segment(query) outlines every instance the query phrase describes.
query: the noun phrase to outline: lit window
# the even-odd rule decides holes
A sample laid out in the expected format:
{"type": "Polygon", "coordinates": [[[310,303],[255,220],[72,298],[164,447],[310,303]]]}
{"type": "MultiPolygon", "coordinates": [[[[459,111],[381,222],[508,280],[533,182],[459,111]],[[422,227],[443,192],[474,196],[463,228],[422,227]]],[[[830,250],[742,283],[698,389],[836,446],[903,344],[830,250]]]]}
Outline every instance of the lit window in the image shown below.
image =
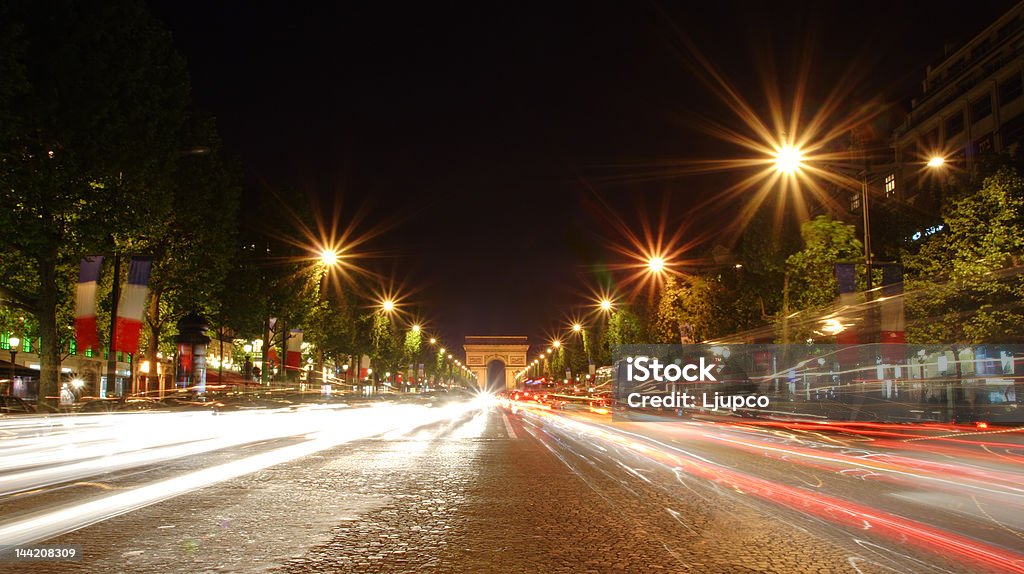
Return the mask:
{"type": "Polygon", "coordinates": [[[895,176],[894,174],[889,174],[885,176],[884,183],[885,196],[888,198],[894,196],[896,187],[895,176]]]}

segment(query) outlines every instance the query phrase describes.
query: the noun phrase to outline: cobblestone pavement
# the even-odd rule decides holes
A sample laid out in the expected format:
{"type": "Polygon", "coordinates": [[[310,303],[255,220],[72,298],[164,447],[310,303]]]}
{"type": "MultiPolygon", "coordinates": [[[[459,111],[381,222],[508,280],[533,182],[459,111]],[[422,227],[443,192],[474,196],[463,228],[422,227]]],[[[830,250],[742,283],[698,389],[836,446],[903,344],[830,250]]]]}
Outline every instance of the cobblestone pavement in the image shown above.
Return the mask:
{"type": "MultiPolygon", "coordinates": [[[[82,544],[86,559],[69,563],[0,563],[0,572],[271,572],[282,574],[313,572],[737,572],[927,572],[972,570],[852,535],[821,520],[807,519],[636,455],[625,456],[598,442],[538,419],[489,408],[455,420],[351,442],[136,510],[52,539],[46,544],[82,544]]],[[[202,456],[160,467],[164,475],[211,463],[202,456]]],[[[142,478],[135,474],[106,481],[107,488],[127,488],[142,478]]],[[[227,458],[235,452],[208,455],[227,458]]],[[[247,445],[257,450],[271,445],[247,445]]]]}

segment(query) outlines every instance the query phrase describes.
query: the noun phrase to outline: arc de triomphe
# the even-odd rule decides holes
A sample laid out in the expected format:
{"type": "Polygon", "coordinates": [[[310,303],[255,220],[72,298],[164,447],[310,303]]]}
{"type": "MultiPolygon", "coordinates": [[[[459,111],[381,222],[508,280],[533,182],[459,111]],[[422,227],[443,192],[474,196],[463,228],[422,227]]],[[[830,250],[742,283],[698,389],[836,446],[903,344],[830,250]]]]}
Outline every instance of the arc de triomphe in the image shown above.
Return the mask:
{"type": "Polygon", "coordinates": [[[526,366],[527,353],[529,348],[528,337],[524,336],[467,336],[464,347],[466,354],[466,365],[476,376],[480,389],[502,390],[513,389],[515,385],[515,375],[526,366]],[[502,363],[504,371],[504,386],[498,380],[488,381],[488,366],[496,361],[502,363]]]}

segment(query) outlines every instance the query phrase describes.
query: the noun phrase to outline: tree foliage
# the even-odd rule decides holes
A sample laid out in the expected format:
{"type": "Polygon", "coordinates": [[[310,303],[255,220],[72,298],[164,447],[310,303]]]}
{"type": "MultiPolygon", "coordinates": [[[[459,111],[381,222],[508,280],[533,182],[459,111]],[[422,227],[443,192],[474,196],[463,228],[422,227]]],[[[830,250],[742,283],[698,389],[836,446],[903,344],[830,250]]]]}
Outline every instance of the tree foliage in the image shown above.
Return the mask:
{"type": "Polygon", "coordinates": [[[6,261],[21,261],[15,272],[0,279],[4,301],[34,313],[42,343],[40,351],[40,393],[43,398],[56,396],[59,367],[59,310],[67,304],[74,267],[80,256],[134,247],[141,232],[170,209],[168,190],[178,157],[176,152],[188,97],[188,80],[182,60],[175,53],[168,33],[150,17],[141,3],[124,0],[106,3],[68,2],[57,8],[42,2],[4,3],[0,27],[0,68],[4,73],[0,101],[0,200],[6,208],[0,212],[0,239],[6,261]]]}
{"type": "Polygon", "coordinates": [[[786,269],[789,276],[789,305],[791,310],[812,310],[824,308],[832,304],[837,297],[838,287],[835,276],[835,263],[858,260],[863,255],[863,245],[856,237],[856,227],[824,216],[818,216],[801,226],[801,236],[803,240],[803,248],[786,259],[786,269]]]}
{"type": "Polygon", "coordinates": [[[660,294],[654,328],[655,342],[668,344],[695,343],[710,339],[719,335],[732,332],[735,322],[731,307],[731,294],[724,288],[720,275],[711,273],[704,275],[696,275],[683,278],[672,277],[667,280],[660,294]]]}
{"type": "Polygon", "coordinates": [[[606,338],[610,347],[613,348],[620,345],[631,345],[644,343],[644,331],[643,326],[639,318],[632,310],[624,306],[613,311],[609,318],[606,338]]]}
{"type": "Polygon", "coordinates": [[[1003,167],[983,181],[976,191],[962,194],[944,209],[943,218],[946,230],[923,244],[918,252],[905,257],[907,296],[908,340],[919,343],[967,343],[1018,342],[1024,339],[1024,313],[1021,308],[1024,297],[1024,278],[1019,269],[1024,258],[1024,181],[1015,169],[1003,167]]]}

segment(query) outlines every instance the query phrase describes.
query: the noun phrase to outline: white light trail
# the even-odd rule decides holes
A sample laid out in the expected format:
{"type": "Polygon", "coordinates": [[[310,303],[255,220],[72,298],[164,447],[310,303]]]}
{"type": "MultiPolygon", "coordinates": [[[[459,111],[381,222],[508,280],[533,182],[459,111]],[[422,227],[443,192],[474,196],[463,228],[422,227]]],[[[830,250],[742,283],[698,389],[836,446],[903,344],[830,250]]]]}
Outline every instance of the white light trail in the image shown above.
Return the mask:
{"type": "MultiPolygon", "coordinates": [[[[0,524],[0,547],[33,543],[57,536],[152,504],[353,441],[396,431],[407,433],[426,425],[456,421],[482,405],[475,401],[450,404],[441,408],[412,405],[377,405],[373,407],[340,411],[331,409],[288,411],[267,411],[191,418],[168,413],[106,417],[107,425],[87,430],[95,421],[84,421],[83,434],[96,433],[91,437],[69,437],[67,432],[50,436],[48,452],[31,460],[56,462],[67,442],[116,441],[117,445],[103,445],[118,454],[93,460],[81,460],[77,456],[71,464],[32,470],[0,477],[0,491],[9,492],[45,485],[77,479],[121,468],[126,468],[272,438],[303,436],[306,441],[164,479],[129,490],[105,495],[84,502],[36,512],[0,524]],[[179,429],[195,441],[182,443],[179,438],[164,438],[163,446],[148,452],[129,452],[121,442],[146,450],[161,441],[125,435],[127,428],[142,433],[144,428],[167,430],[168,422],[187,420],[200,428],[179,429]]],[[[49,443],[33,437],[29,442],[38,447],[49,443]]],[[[0,460],[8,451],[0,441],[0,460]]],[[[103,450],[94,444],[90,456],[103,450]]],[[[24,443],[14,447],[20,451],[24,443]]]]}

